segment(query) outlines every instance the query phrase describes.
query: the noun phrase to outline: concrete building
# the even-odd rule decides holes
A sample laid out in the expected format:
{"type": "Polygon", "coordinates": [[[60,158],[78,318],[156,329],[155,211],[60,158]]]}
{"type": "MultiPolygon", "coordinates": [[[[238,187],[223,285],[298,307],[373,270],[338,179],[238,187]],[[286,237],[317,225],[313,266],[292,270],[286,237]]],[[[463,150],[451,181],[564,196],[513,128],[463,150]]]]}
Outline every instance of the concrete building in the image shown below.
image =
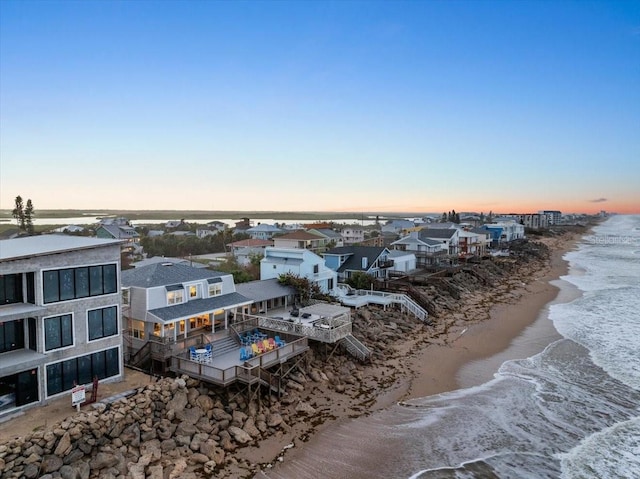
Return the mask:
{"type": "Polygon", "coordinates": [[[120,254],[122,241],[62,235],[41,235],[0,241],[0,414],[24,408],[70,392],[74,386],[91,384],[96,377],[100,380],[117,381],[123,378],[120,273],[120,254]]]}

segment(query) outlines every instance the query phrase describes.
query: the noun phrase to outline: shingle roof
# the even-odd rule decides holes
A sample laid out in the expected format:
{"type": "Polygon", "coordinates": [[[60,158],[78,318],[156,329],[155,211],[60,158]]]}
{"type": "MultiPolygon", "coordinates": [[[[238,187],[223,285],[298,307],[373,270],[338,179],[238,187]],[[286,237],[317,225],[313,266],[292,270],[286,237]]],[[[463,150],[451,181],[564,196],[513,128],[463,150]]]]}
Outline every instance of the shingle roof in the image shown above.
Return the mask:
{"type": "Polygon", "coordinates": [[[273,278],[275,279],[253,281],[245,283],[238,284],[236,288],[239,293],[255,302],[267,300],[295,294],[295,289],[290,286],[280,284],[277,278],[273,278]]]}
{"type": "Polygon", "coordinates": [[[327,229],[323,228],[321,229],[316,229],[316,231],[330,238],[337,238],[335,239],[342,238],[342,237],[340,233],[335,231],[331,229],[327,229]]]}
{"type": "Polygon", "coordinates": [[[260,247],[273,246],[273,240],[251,239],[240,240],[229,244],[226,246],[237,247],[260,247]]]}
{"type": "Polygon", "coordinates": [[[176,305],[150,310],[149,313],[165,321],[169,321],[206,313],[214,311],[219,309],[236,306],[241,306],[247,304],[251,304],[252,301],[239,293],[233,293],[201,299],[193,300],[176,305]]]}
{"type": "Polygon", "coordinates": [[[130,286],[148,288],[199,280],[202,279],[226,276],[228,274],[205,269],[192,267],[187,265],[168,263],[158,263],[150,265],[122,271],[122,283],[126,288],[130,286]]]}
{"type": "Polygon", "coordinates": [[[337,269],[337,272],[342,272],[346,270],[357,271],[367,271],[375,261],[386,248],[382,247],[352,246],[341,247],[333,248],[325,253],[331,255],[350,255],[348,259],[337,269]],[[362,268],[362,257],[367,257],[368,259],[366,268],[362,268]]]}
{"type": "Polygon", "coordinates": [[[419,231],[419,235],[420,239],[424,240],[428,238],[435,238],[448,239],[455,235],[457,231],[456,229],[436,229],[426,228],[419,231]]]}
{"type": "Polygon", "coordinates": [[[278,240],[282,239],[289,240],[313,240],[318,241],[322,239],[319,235],[302,230],[301,230],[286,234],[282,236],[277,237],[278,240]]]}

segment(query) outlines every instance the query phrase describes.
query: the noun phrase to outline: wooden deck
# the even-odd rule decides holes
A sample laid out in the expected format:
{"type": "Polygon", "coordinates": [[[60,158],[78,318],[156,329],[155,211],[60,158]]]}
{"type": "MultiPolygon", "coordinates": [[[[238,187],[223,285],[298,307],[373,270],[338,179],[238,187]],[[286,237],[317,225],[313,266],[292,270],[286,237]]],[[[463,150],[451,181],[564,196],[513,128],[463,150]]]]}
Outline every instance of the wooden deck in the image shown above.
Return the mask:
{"type": "Polygon", "coordinates": [[[202,363],[190,359],[187,352],[172,357],[172,364],[170,369],[177,374],[185,374],[204,381],[221,386],[227,386],[236,382],[250,384],[264,380],[262,371],[273,366],[284,363],[290,359],[306,352],[309,348],[307,338],[304,337],[287,342],[285,345],[268,352],[259,355],[247,361],[240,361],[240,354],[241,346],[234,350],[214,358],[210,363],[202,363]]]}

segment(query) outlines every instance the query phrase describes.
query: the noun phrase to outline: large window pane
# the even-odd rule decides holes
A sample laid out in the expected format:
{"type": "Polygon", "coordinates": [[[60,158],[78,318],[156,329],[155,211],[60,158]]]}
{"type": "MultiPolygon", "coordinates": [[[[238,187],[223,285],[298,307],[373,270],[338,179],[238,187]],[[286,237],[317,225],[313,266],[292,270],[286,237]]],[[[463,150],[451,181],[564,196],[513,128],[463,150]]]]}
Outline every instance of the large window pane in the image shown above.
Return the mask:
{"type": "Polygon", "coordinates": [[[75,358],[70,360],[62,362],[63,382],[63,390],[71,390],[74,386],[74,382],[77,386],[77,359],[75,358]]]}
{"type": "Polygon", "coordinates": [[[47,303],[59,301],[58,275],[58,271],[45,271],[43,274],[43,280],[44,302],[47,303]]]}
{"type": "Polygon", "coordinates": [[[106,294],[111,293],[115,293],[117,290],[116,265],[106,265],[103,267],[104,283],[104,293],[106,294]]]}
{"type": "Polygon", "coordinates": [[[61,363],[55,363],[47,366],[47,394],[50,396],[58,393],[63,391],[62,380],[62,368],[61,363]]]}
{"type": "Polygon", "coordinates": [[[71,315],[65,315],[61,317],[62,346],[69,346],[73,344],[73,330],[72,319],[71,315]]]}
{"type": "Polygon", "coordinates": [[[76,296],[77,298],[88,297],[89,295],[89,269],[86,267],[75,268],[75,278],[76,296]]]}
{"type": "Polygon", "coordinates": [[[103,311],[103,331],[105,337],[110,336],[116,335],[118,331],[117,313],[117,309],[114,305],[114,307],[105,308],[103,311]]]}
{"type": "Polygon", "coordinates": [[[97,376],[99,380],[100,379],[104,379],[106,377],[105,360],[105,351],[98,351],[100,352],[93,353],[92,356],[93,367],[92,372],[93,370],[93,376],[97,376]]]}
{"type": "Polygon", "coordinates": [[[59,270],[60,300],[67,300],[75,298],[75,289],[74,270],[72,269],[59,270]]]}
{"type": "Polygon", "coordinates": [[[119,359],[118,348],[113,348],[106,351],[106,377],[110,377],[115,376],[119,374],[119,359]]]}
{"type": "Polygon", "coordinates": [[[94,340],[103,337],[103,331],[102,310],[92,310],[88,312],[88,322],[89,336],[89,340],[94,340]]]}
{"type": "Polygon", "coordinates": [[[93,266],[89,268],[90,284],[90,295],[92,296],[99,295],[103,294],[103,283],[102,266],[93,266]]]}
{"type": "Polygon", "coordinates": [[[45,350],[50,350],[62,347],[62,338],[60,324],[60,317],[54,317],[52,318],[48,318],[44,320],[45,340],[45,350]]]}
{"type": "Polygon", "coordinates": [[[78,358],[78,384],[82,385],[87,384],[92,382],[92,371],[91,356],[87,355],[78,358]]]}

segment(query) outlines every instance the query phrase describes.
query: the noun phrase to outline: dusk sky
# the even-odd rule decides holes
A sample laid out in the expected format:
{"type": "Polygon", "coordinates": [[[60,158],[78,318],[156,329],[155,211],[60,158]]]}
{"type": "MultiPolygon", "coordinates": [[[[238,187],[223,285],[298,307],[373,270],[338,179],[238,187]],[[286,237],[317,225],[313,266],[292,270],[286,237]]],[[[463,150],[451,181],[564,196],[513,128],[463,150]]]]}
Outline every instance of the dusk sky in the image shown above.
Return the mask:
{"type": "Polygon", "coordinates": [[[204,1],[0,1],[0,209],[11,209],[18,194],[40,208],[429,212],[456,211],[533,212],[547,208],[567,212],[640,212],[640,1],[387,1],[239,2],[204,1]]]}

